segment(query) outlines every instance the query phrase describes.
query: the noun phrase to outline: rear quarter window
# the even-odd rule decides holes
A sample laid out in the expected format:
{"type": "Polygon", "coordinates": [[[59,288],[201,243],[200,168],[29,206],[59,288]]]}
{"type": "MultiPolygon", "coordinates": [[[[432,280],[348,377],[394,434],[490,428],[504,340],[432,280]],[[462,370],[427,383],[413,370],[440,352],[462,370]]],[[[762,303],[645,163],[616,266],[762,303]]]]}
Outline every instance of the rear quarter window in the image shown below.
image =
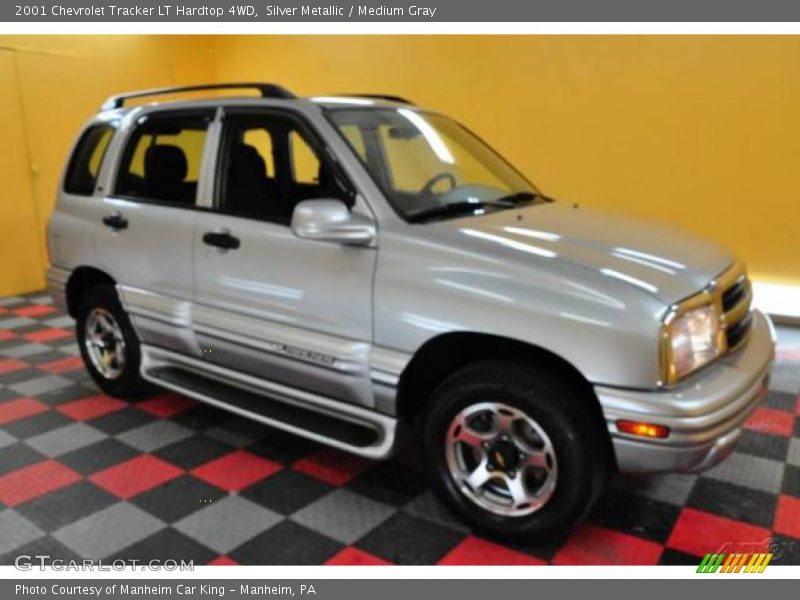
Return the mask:
{"type": "Polygon", "coordinates": [[[88,127],[81,136],[69,161],[64,187],[65,192],[71,194],[89,196],[94,193],[97,180],[107,149],[116,129],[113,124],[99,124],[88,127]]]}

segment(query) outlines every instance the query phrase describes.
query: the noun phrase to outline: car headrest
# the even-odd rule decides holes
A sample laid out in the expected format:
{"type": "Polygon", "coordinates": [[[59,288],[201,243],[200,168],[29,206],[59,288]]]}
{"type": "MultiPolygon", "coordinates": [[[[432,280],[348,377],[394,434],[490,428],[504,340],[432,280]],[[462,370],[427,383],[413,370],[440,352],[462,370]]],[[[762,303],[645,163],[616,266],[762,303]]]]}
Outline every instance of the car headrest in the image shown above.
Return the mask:
{"type": "Polygon", "coordinates": [[[266,176],[266,162],[254,147],[247,144],[238,144],[232,153],[233,159],[231,163],[233,177],[236,183],[243,183],[257,181],[263,181],[266,176]]]}
{"type": "Polygon", "coordinates": [[[186,156],[182,149],[173,145],[151,145],[146,151],[144,160],[145,178],[150,181],[156,181],[160,183],[178,183],[183,182],[188,173],[188,166],[186,156]]]}

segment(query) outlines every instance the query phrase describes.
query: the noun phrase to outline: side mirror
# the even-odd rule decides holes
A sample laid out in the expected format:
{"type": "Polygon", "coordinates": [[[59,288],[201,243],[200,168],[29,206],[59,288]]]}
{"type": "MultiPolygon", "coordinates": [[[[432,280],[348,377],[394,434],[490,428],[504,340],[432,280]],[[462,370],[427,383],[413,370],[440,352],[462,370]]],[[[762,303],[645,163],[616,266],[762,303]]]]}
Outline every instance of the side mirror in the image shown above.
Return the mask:
{"type": "Polygon", "coordinates": [[[303,239],[334,242],[345,244],[362,245],[368,244],[374,240],[376,234],[375,225],[371,219],[360,214],[351,212],[342,201],[334,199],[317,199],[301,201],[294,209],[291,222],[291,229],[296,236],[303,239]]]}

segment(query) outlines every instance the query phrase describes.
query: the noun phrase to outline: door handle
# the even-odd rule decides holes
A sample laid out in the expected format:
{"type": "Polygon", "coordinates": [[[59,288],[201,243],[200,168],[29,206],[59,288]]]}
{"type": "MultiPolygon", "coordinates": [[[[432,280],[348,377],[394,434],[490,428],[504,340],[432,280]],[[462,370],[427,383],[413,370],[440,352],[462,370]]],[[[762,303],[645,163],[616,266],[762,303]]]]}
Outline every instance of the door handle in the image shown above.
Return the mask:
{"type": "Polygon", "coordinates": [[[121,214],[117,213],[113,213],[105,217],[102,219],[103,224],[109,227],[114,230],[120,230],[128,228],[128,221],[121,214]]]}
{"type": "Polygon", "coordinates": [[[206,232],[203,236],[203,242],[207,245],[215,247],[224,250],[238,249],[240,246],[240,240],[226,231],[213,231],[211,232],[206,232]]]}

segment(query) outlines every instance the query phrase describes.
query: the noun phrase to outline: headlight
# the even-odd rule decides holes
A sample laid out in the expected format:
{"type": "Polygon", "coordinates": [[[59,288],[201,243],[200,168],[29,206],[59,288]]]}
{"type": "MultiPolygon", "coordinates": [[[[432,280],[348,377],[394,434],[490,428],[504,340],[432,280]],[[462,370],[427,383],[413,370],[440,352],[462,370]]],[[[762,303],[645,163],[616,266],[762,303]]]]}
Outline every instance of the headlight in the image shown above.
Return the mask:
{"type": "Polygon", "coordinates": [[[664,362],[666,383],[673,383],[705,365],[719,356],[724,350],[724,338],[716,305],[712,303],[672,315],[664,324],[664,362]]]}

